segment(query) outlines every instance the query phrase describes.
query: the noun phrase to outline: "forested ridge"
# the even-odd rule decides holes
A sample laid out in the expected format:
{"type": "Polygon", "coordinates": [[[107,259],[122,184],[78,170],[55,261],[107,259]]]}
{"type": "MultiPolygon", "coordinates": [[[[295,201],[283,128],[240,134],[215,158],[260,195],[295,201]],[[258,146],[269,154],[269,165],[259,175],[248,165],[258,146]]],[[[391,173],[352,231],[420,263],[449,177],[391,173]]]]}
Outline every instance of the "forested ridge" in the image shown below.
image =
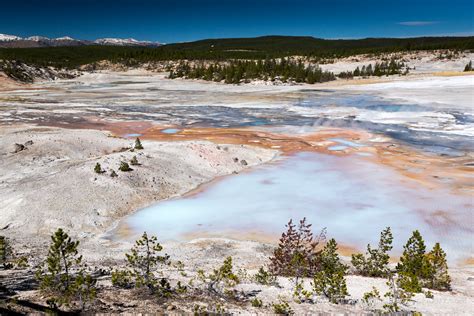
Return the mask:
{"type": "Polygon", "coordinates": [[[0,60],[15,60],[38,66],[50,66],[66,68],[75,68],[79,66],[105,60],[126,63],[131,65],[146,62],[173,60],[213,60],[217,61],[237,59],[255,60],[293,56],[303,56],[315,59],[335,58],[363,54],[375,54],[404,51],[441,49],[474,50],[474,37],[427,37],[399,39],[395,38],[371,38],[355,40],[329,40],[310,37],[284,36],[266,36],[253,38],[209,39],[186,43],[180,43],[165,45],[158,47],[133,47],[99,46],[93,45],[69,47],[19,48],[0,48],[0,60]]]}

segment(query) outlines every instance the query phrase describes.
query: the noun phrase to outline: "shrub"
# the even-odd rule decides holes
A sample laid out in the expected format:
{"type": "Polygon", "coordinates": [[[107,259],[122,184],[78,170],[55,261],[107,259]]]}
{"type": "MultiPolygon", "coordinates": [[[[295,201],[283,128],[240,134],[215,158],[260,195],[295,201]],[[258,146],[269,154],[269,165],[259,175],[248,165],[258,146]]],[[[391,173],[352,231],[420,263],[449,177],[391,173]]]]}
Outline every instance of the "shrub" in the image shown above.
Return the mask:
{"type": "Polygon", "coordinates": [[[367,251],[365,255],[359,254],[352,255],[351,263],[355,268],[358,274],[365,276],[378,277],[382,277],[387,275],[388,271],[388,265],[390,257],[388,253],[392,248],[392,244],[393,238],[390,227],[388,227],[381,232],[378,246],[375,250],[371,248],[370,244],[367,245],[367,251]]]}
{"type": "Polygon", "coordinates": [[[132,288],[134,285],[132,280],[130,271],[118,270],[111,272],[111,281],[113,286],[120,288],[132,288]]]}
{"type": "Polygon", "coordinates": [[[258,299],[259,298],[255,298],[251,300],[251,304],[254,308],[255,307],[259,308],[263,306],[263,304],[262,300],[258,299]]]}
{"type": "Polygon", "coordinates": [[[473,70],[472,63],[472,61],[469,61],[468,65],[467,63],[464,69],[464,72],[468,72],[473,70]]]}
{"type": "Polygon", "coordinates": [[[119,170],[123,172],[126,172],[134,170],[129,167],[128,163],[122,161],[120,164],[119,170]]]}
{"type": "Polygon", "coordinates": [[[10,269],[14,268],[17,269],[24,269],[28,267],[28,258],[25,256],[18,256],[14,253],[13,249],[8,240],[5,236],[0,236],[0,267],[3,267],[3,269],[10,269]]]}
{"type": "Polygon", "coordinates": [[[319,271],[321,263],[321,250],[316,249],[320,242],[325,239],[325,230],[321,231],[317,238],[314,238],[311,229],[312,224],[306,224],[306,217],[299,222],[298,228],[290,220],[286,226],[288,230],[281,236],[278,247],[274,251],[273,255],[270,259],[270,272],[274,275],[278,275],[295,278],[295,284],[298,284],[298,278],[314,276],[317,271],[319,271]]]}
{"type": "Polygon", "coordinates": [[[104,173],[106,171],[103,171],[100,164],[98,163],[97,162],[94,168],[94,172],[98,174],[104,173]]]}
{"type": "Polygon", "coordinates": [[[130,162],[132,166],[133,165],[139,165],[138,161],[136,156],[133,156],[130,162]]]}
{"type": "Polygon", "coordinates": [[[118,177],[117,173],[113,170],[111,170],[110,177],[114,178],[112,177],[118,177]]]}
{"type": "Polygon", "coordinates": [[[5,269],[7,264],[8,252],[8,244],[6,239],[4,236],[0,236],[0,265],[3,265],[5,269]]]}
{"type": "Polygon", "coordinates": [[[265,270],[264,267],[260,267],[257,273],[255,274],[254,279],[256,283],[264,285],[276,285],[276,277],[272,275],[269,271],[265,270]]]}
{"type": "Polygon", "coordinates": [[[135,142],[134,149],[141,150],[145,148],[143,147],[141,142],[139,138],[136,138],[135,142]]]}
{"type": "Polygon", "coordinates": [[[336,240],[332,239],[327,242],[321,254],[321,271],[317,272],[313,279],[313,283],[312,283],[315,293],[326,296],[332,303],[336,303],[348,295],[345,276],[348,267],[341,263],[340,259],[337,253],[337,245],[336,240]]]}
{"type": "Polygon", "coordinates": [[[372,287],[372,290],[363,294],[362,302],[368,310],[373,310],[377,301],[381,301],[380,293],[376,287],[372,287]]]}
{"type": "Polygon", "coordinates": [[[48,296],[48,304],[52,307],[58,307],[64,305],[68,306],[74,301],[79,301],[82,309],[85,308],[86,303],[90,302],[96,297],[95,280],[90,275],[86,274],[81,264],[83,258],[78,253],[79,241],[74,241],[61,229],[59,229],[51,236],[52,242],[49,249],[47,258],[36,274],[42,292],[48,296]],[[75,270],[80,270],[75,274],[71,273],[75,270]]]}
{"type": "Polygon", "coordinates": [[[273,310],[275,314],[289,315],[294,314],[294,312],[287,301],[281,298],[279,299],[279,303],[274,303],[272,304],[273,310]]]}
{"type": "Polygon", "coordinates": [[[402,309],[406,311],[413,295],[412,292],[405,291],[399,284],[398,280],[395,279],[394,275],[389,274],[387,283],[386,283],[389,288],[388,292],[386,292],[383,296],[389,299],[389,302],[383,305],[385,312],[390,313],[399,313],[402,309]]]}
{"type": "Polygon", "coordinates": [[[230,294],[229,288],[230,288],[240,283],[238,276],[233,272],[232,257],[227,257],[224,261],[222,266],[217,269],[214,269],[212,273],[206,275],[203,270],[199,270],[198,273],[199,278],[207,285],[207,289],[209,293],[214,294],[220,296],[223,294],[227,295],[230,294]]]}

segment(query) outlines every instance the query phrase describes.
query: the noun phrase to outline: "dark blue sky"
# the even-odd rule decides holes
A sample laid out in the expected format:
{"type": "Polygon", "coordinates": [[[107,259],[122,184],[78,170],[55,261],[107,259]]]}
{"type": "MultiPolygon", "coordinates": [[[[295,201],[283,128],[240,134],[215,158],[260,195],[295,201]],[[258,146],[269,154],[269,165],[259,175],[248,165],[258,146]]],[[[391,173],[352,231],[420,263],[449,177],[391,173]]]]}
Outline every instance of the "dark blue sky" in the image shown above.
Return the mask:
{"type": "Polygon", "coordinates": [[[232,37],[250,37],[264,35],[307,35],[324,38],[401,37],[409,37],[425,35],[474,35],[473,17],[474,7],[474,0],[406,0],[380,1],[334,0],[206,0],[202,1],[178,0],[171,1],[127,0],[1,0],[0,11],[0,33],[22,36],[41,35],[51,37],[57,37],[67,35],[82,39],[93,39],[101,37],[131,37],[141,40],[151,40],[169,43],[209,38],[232,37]]]}

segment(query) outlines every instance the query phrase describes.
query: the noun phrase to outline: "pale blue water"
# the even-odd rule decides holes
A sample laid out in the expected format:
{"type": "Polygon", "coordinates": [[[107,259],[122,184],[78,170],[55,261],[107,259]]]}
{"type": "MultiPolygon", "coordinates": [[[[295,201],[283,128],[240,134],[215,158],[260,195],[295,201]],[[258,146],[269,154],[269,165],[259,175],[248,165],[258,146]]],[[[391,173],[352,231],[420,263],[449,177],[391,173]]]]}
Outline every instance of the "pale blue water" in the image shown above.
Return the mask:
{"type": "Polygon", "coordinates": [[[181,129],[171,128],[167,128],[169,129],[165,129],[161,131],[162,133],[169,134],[174,134],[179,132],[180,130],[181,129]]]}
{"type": "Polygon", "coordinates": [[[125,221],[138,234],[145,231],[155,234],[162,240],[172,239],[183,240],[187,234],[198,233],[220,237],[226,237],[251,231],[274,235],[276,240],[290,218],[296,220],[307,217],[317,231],[326,226],[330,236],[345,244],[363,248],[369,242],[375,243],[381,230],[386,226],[392,226],[397,252],[415,228],[420,230],[428,244],[440,241],[453,259],[463,252],[470,253],[472,249],[469,240],[472,229],[464,223],[472,202],[466,197],[458,197],[445,190],[427,190],[414,183],[408,182],[393,171],[382,166],[376,165],[359,156],[341,157],[311,153],[302,153],[273,164],[259,167],[252,171],[223,178],[196,195],[165,201],[141,210],[125,221]],[[438,210],[443,210],[451,214],[451,222],[445,223],[445,219],[438,219],[430,214],[438,210]]]}

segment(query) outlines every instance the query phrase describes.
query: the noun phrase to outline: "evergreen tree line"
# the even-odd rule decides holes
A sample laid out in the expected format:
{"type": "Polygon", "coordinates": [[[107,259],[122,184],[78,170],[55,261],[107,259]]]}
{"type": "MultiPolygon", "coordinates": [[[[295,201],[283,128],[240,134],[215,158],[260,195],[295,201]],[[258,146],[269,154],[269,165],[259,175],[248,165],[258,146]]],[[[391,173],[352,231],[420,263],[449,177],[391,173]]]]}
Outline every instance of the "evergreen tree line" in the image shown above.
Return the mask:
{"type": "Polygon", "coordinates": [[[14,60],[37,66],[52,66],[60,68],[76,68],[83,65],[106,60],[113,62],[119,62],[137,64],[148,62],[174,60],[211,60],[222,61],[234,59],[251,60],[292,56],[304,56],[319,59],[327,59],[351,56],[362,54],[374,54],[421,50],[429,50],[448,49],[461,51],[474,49],[474,37],[444,37],[397,39],[326,40],[307,37],[289,37],[283,36],[275,37],[270,36],[266,37],[237,39],[216,39],[165,45],[153,48],[149,47],[128,47],[91,45],[68,47],[16,48],[0,48],[0,60],[14,60]]]}
{"type": "Polygon", "coordinates": [[[173,79],[179,77],[190,79],[203,79],[209,81],[224,82],[228,84],[238,84],[242,82],[247,82],[252,79],[269,80],[274,81],[278,79],[284,82],[293,81],[299,83],[307,83],[311,84],[325,82],[335,80],[335,75],[327,71],[322,71],[319,67],[312,65],[305,66],[303,62],[283,58],[280,60],[270,59],[251,61],[233,60],[223,65],[216,63],[209,65],[202,63],[196,64],[191,66],[189,63],[181,62],[175,69],[170,71],[169,78],[173,79]]]}
{"type": "Polygon", "coordinates": [[[391,61],[387,61],[377,62],[373,67],[372,64],[364,65],[361,68],[357,67],[354,71],[350,71],[342,72],[337,76],[340,78],[349,79],[354,77],[385,76],[400,74],[398,75],[405,75],[409,73],[409,69],[403,61],[399,62],[394,59],[389,60],[391,61]]]}

